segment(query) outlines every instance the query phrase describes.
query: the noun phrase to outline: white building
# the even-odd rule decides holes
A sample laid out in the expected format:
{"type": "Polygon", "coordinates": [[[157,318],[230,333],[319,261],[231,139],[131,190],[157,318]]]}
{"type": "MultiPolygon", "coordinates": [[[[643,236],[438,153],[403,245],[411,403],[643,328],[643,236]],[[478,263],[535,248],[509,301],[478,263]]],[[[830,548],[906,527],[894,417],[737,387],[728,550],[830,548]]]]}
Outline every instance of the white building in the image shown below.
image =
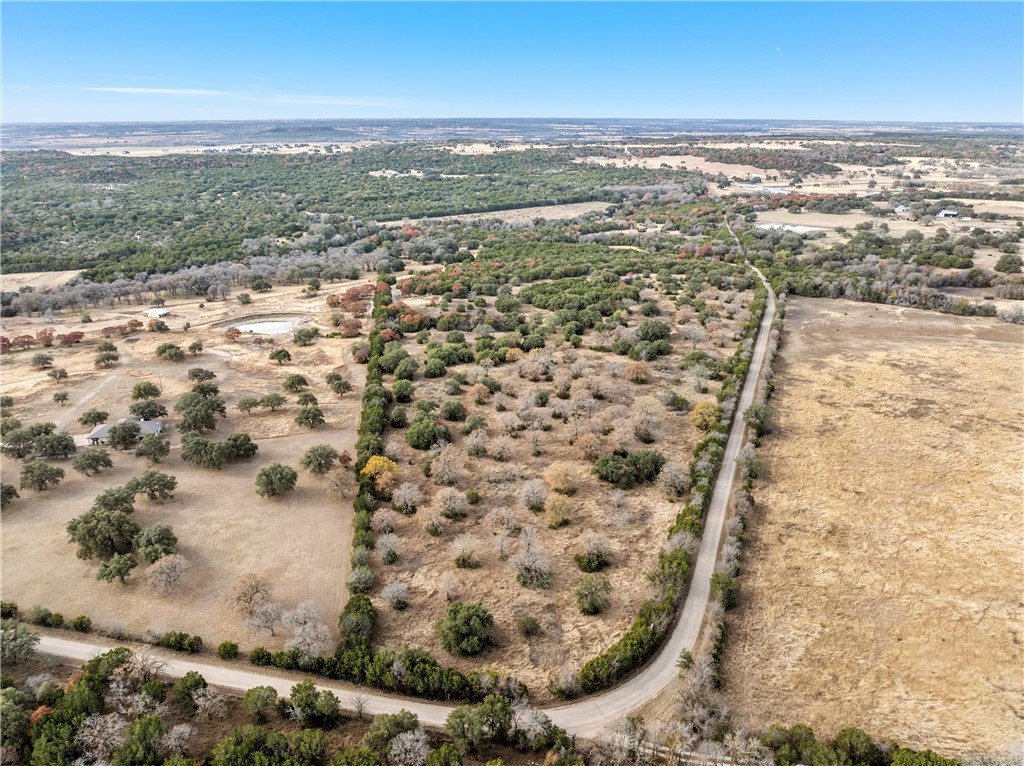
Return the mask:
{"type": "MultiPolygon", "coordinates": [[[[149,421],[131,417],[119,419],[116,424],[127,423],[135,423],[139,425],[141,435],[145,436],[149,434],[158,434],[162,433],[164,429],[163,422],[156,420],[149,421]]],[[[86,437],[90,445],[106,444],[110,430],[114,424],[104,424],[96,427],[86,437]]]]}
{"type": "Polygon", "coordinates": [[[163,318],[169,316],[171,312],[167,309],[163,308],[153,308],[145,311],[145,316],[152,318],[163,318]]]}

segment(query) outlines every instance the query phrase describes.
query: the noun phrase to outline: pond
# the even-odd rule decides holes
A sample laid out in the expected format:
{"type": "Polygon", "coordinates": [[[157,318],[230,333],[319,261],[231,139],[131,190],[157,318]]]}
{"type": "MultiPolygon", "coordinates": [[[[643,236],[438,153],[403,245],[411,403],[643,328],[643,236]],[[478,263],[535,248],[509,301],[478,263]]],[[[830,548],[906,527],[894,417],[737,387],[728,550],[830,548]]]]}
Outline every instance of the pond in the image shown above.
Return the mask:
{"type": "Polygon", "coordinates": [[[791,232],[802,233],[807,233],[819,231],[829,231],[824,227],[802,225],[788,224],[760,223],[757,228],[768,229],[779,229],[791,232]]]}
{"type": "Polygon", "coordinates": [[[236,328],[244,333],[275,334],[284,334],[292,332],[293,326],[292,321],[282,320],[271,320],[269,321],[261,321],[235,325],[236,328]]]}

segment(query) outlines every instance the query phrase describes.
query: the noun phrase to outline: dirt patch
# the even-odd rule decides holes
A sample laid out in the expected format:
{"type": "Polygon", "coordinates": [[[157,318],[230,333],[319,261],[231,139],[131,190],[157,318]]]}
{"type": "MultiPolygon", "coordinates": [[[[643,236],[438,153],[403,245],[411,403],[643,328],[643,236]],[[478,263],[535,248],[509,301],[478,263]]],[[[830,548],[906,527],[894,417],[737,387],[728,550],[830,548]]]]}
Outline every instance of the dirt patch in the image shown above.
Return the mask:
{"type": "Polygon", "coordinates": [[[545,144],[539,144],[514,142],[497,144],[485,142],[467,142],[438,147],[453,154],[474,156],[487,155],[506,152],[520,152],[535,149],[547,149],[552,147],[545,144]]]}
{"type": "Polygon", "coordinates": [[[836,214],[816,212],[807,212],[795,213],[787,209],[778,209],[757,213],[757,223],[786,226],[812,227],[833,230],[838,227],[844,227],[853,234],[855,225],[865,222],[872,222],[877,226],[884,222],[888,225],[890,235],[901,236],[910,230],[917,230],[928,236],[934,236],[933,232],[938,228],[945,228],[952,236],[976,228],[995,231],[1009,231],[1012,227],[1011,222],[974,220],[966,223],[950,220],[940,220],[926,219],[916,221],[905,219],[880,219],[861,210],[854,210],[844,214],[836,214]]]}
{"type": "Polygon", "coordinates": [[[899,308],[800,298],[789,303],[786,338],[777,368],[776,433],[763,448],[767,472],[757,491],[760,511],[753,517],[745,553],[742,603],[732,622],[725,666],[727,695],[737,723],[759,729],[769,724],[805,722],[826,736],[849,724],[875,735],[948,753],[1010,747],[1024,736],[1021,624],[1024,551],[1022,394],[1024,358],[1021,329],[985,319],[962,318],[899,308]]]}
{"type": "Polygon", "coordinates": [[[6,292],[17,292],[23,287],[31,287],[38,290],[59,287],[85,271],[81,269],[78,270],[11,273],[6,273],[0,276],[0,289],[6,292]]]}
{"type": "MultiPolygon", "coordinates": [[[[563,220],[575,218],[592,212],[603,212],[612,206],[605,202],[592,201],[592,202],[573,203],[561,205],[533,206],[481,213],[472,213],[441,217],[445,220],[473,221],[482,220],[497,219],[512,223],[520,223],[529,222],[538,218],[546,220],[563,220]]],[[[403,222],[418,220],[436,220],[432,219],[403,219],[403,222]]]]}
{"type": "Polygon", "coordinates": [[[597,157],[585,157],[577,158],[576,162],[616,167],[639,167],[655,169],[665,166],[677,169],[683,168],[688,170],[716,175],[722,173],[731,178],[737,176],[741,177],[754,176],[764,177],[768,171],[775,175],[777,171],[770,171],[750,165],[732,164],[711,161],[696,155],[661,155],[652,157],[625,157],[619,158],[597,157]]]}

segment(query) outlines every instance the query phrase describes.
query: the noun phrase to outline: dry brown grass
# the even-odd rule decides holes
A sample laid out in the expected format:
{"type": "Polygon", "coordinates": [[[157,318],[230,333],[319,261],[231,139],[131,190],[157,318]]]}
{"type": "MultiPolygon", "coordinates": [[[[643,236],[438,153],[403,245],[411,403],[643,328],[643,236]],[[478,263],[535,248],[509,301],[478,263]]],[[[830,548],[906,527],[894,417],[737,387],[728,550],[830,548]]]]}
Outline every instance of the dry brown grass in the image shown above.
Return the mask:
{"type": "MultiPolygon", "coordinates": [[[[551,381],[520,378],[516,364],[503,364],[488,373],[516,396],[501,393],[479,406],[467,385],[457,398],[443,393],[444,379],[427,380],[417,377],[414,403],[405,405],[412,420],[417,400],[459,398],[470,414],[482,414],[488,421],[487,433],[492,444],[503,436],[502,420],[516,412],[515,397],[532,397],[542,389],[552,392],[548,405],[532,409],[552,429],[545,432],[524,431],[509,441],[512,453],[504,462],[489,456],[466,459],[459,491],[475,488],[482,496],[464,521],[451,523],[443,535],[431,538],[422,527],[432,512],[432,498],[442,489],[420,471],[426,455],[405,445],[404,430],[388,430],[386,451],[400,463],[400,481],[417,483],[425,499],[414,516],[400,516],[395,529],[404,550],[400,561],[389,567],[373,561],[380,585],[398,579],[410,585],[409,609],[395,614],[375,595],[380,614],[377,635],[380,643],[411,643],[464,670],[492,667],[515,674],[540,699],[549,699],[545,685],[564,668],[575,669],[618,639],[628,629],[650,588],[645,574],[653,568],[679,504],[668,501],[656,485],[627,491],[623,510],[612,505],[613,486],[596,479],[575,436],[589,433],[598,419],[613,431],[599,438],[603,455],[619,437],[630,450],[647,448],[661,451],[669,459],[688,464],[692,447],[700,436],[685,413],[669,412],[656,397],[671,389],[692,401],[713,397],[719,384],[712,381],[703,395],[677,364],[693,347],[677,326],[671,337],[675,352],[652,363],[653,375],[649,385],[632,384],[610,372],[630,361],[625,357],[587,350],[534,352],[552,357],[551,381]],[[495,647],[476,658],[458,659],[447,654],[440,645],[435,625],[447,608],[445,581],[454,578],[462,601],[482,601],[495,617],[495,647]],[[552,587],[532,591],[518,584],[515,570],[493,548],[503,529],[500,518],[515,526],[536,528],[541,542],[554,562],[552,587]],[[600,616],[582,616],[573,594],[582,576],[573,559],[586,532],[596,533],[610,541],[612,566],[604,572],[612,583],[611,608],[600,616]],[[525,480],[545,478],[548,467],[562,461],[576,477],[577,492],[567,499],[572,511],[571,524],[550,530],[547,512],[534,513],[522,507],[517,496],[525,480]],[[552,409],[570,405],[588,395],[586,384],[596,379],[603,385],[608,398],[597,402],[595,415],[564,423],[551,417],[552,409]],[[632,419],[646,401],[656,413],[659,434],[654,444],[642,445],[633,434],[632,419]],[[464,532],[476,537],[480,568],[457,569],[452,542],[464,532]],[[573,355],[581,368],[566,401],[555,397],[555,382],[571,368],[573,355]],[[541,621],[542,633],[526,639],[517,632],[517,621],[527,614],[541,621]],[[534,455],[530,437],[539,435],[540,455],[534,455]],[[507,412],[497,412],[497,401],[508,401],[507,412]]],[[[723,326],[735,331],[753,294],[739,292],[728,305],[713,288],[702,295],[722,312],[723,326]]],[[[464,456],[466,440],[459,422],[449,423],[456,451],[464,456]]],[[[733,353],[734,342],[720,347],[705,343],[700,346],[718,358],[733,353]]],[[[404,347],[423,364],[424,348],[407,338],[404,347]]],[[[471,364],[449,369],[449,373],[464,372],[472,380],[477,373],[471,364]]],[[[662,297],[662,318],[672,323],[672,305],[662,297]]],[[[520,543],[517,536],[509,541],[509,555],[514,556],[520,543]]],[[[591,333],[584,343],[598,342],[591,333]]],[[[476,337],[465,333],[471,347],[476,337]]]]}
{"type": "MultiPolygon", "coordinates": [[[[100,629],[121,629],[133,635],[176,629],[201,634],[208,645],[227,639],[238,640],[244,648],[260,644],[278,648],[283,640],[254,634],[222,602],[233,579],[251,571],[274,582],[274,598],[287,609],[311,599],[332,631],[345,600],[351,542],[352,490],[332,492],[329,479],[317,479],[298,466],[307,447],[324,442],[353,454],[364,369],[353,364],[349,350],[354,340],[323,339],[308,348],[295,347],[286,335],[277,339],[292,352],[293,362],[282,367],[267,359],[268,349],[245,337],[236,343],[225,341],[219,321],[263,310],[297,309],[312,317],[325,312],[324,298],[300,298],[295,287],[255,297],[253,306],[242,307],[235,300],[198,307],[199,300],[169,301],[171,332],[113,339],[122,356],[119,365],[100,371],[92,366],[99,328],[139,316],[143,307],[91,310],[95,323],[80,325],[77,315],[59,315],[52,324],[58,332],[84,330],[88,339],[71,349],[51,348],[55,365],[69,369],[68,385],[57,386],[28,363],[37,349],[3,356],[3,391],[15,398],[14,414],[25,423],[52,420],[75,435],[89,431],[76,423],[79,414],[90,407],[109,411],[113,420],[127,415],[132,384],[145,379],[162,384],[161,402],[171,411],[176,398],[190,387],[186,370],[197,365],[214,371],[228,407],[228,418],[220,421],[213,438],[244,430],[260,445],[252,462],[229,465],[220,471],[200,470],[180,460],[180,435],[171,427],[172,455],[157,468],[178,478],[176,500],[165,504],[139,503],[135,521],[144,527],[157,523],[171,524],[180,541],[180,552],[193,562],[188,587],[175,597],[160,597],[144,589],[141,566],[127,586],[95,581],[97,563],[78,560],[64,530],[68,521],[89,509],[96,494],[140,474],[149,462],[114,453],[115,468],[91,479],[82,477],[62,461],[67,477],[59,487],[43,494],[26,491],[3,515],[3,596],[25,608],[37,603],[70,617],[85,612],[100,629]],[[297,371],[305,375],[325,414],[328,425],[312,432],[295,424],[295,395],[280,390],[283,378],[297,371]],[[296,491],[278,500],[261,499],[255,494],[254,477],[261,466],[274,460],[295,467],[300,475],[296,491]],[[290,403],[276,414],[261,410],[249,416],[234,409],[239,397],[273,392],[282,392],[290,403]],[[152,350],[161,342],[173,342],[185,348],[194,340],[204,341],[204,351],[179,364],[157,360],[152,350]],[[333,369],[342,372],[357,388],[340,398],[330,391],[323,377],[333,369]],[[68,407],[53,404],[52,393],[62,388],[71,395],[68,407]],[[186,320],[194,324],[188,334],[180,331],[186,320]]],[[[3,322],[9,335],[33,332],[46,325],[41,319],[16,317],[3,322]]],[[[20,463],[4,458],[0,463],[4,482],[17,484],[20,463]]]]}
{"type": "Polygon", "coordinates": [[[58,287],[82,273],[84,269],[75,270],[36,272],[25,272],[0,275],[0,288],[4,291],[15,292],[26,286],[39,290],[58,287]]]}
{"type": "Polygon", "coordinates": [[[951,753],[974,748],[1005,748],[1024,737],[1020,596],[1024,560],[1022,396],[1022,329],[991,320],[962,318],[898,308],[802,298],[790,302],[775,401],[777,435],[765,443],[767,473],[757,492],[760,510],[753,519],[745,553],[742,606],[732,620],[726,660],[726,691],[737,722],[757,728],[776,722],[805,722],[826,736],[847,724],[861,727],[873,735],[951,753]]]}
{"type": "MultiPolygon", "coordinates": [[[[487,212],[443,216],[444,220],[476,221],[481,220],[499,219],[512,223],[520,223],[529,222],[535,219],[554,220],[565,220],[575,218],[589,213],[606,211],[611,205],[606,202],[591,202],[571,203],[559,205],[532,206],[487,212]]],[[[408,219],[412,220],[426,220],[424,219],[408,219]]]]}

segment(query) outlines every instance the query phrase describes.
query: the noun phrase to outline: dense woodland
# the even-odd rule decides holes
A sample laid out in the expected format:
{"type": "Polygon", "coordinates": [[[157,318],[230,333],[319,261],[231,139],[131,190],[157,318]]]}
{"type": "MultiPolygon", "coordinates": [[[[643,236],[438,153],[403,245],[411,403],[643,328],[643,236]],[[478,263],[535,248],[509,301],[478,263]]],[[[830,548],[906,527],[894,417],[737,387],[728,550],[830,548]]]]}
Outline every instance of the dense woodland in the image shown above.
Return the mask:
{"type": "Polygon", "coordinates": [[[85,268],[92,279],[108,280],[119,274],[131,277],[140,272],[165,272],[244,257],[241,244],[246,240],[307,237],[300,247],[320,252],[347,246],[353,242],[352,220],[390,220],[594,200],[618,200],[628,188],[675,182],[689,183],[697,194],[704,188],[700,179],[683,172],[606,168],[577,164],[565,150],[539,150],[470,156],[416,144],[373,146],[348,153],[327,155],[247,156],[174,155],[156,158],[73,157],[59,152],[5,152],[0,160],[6,184],[1,219],[6,272],[85,268]],[[370,175],[388,170],[401,175],[370,175]]]}

